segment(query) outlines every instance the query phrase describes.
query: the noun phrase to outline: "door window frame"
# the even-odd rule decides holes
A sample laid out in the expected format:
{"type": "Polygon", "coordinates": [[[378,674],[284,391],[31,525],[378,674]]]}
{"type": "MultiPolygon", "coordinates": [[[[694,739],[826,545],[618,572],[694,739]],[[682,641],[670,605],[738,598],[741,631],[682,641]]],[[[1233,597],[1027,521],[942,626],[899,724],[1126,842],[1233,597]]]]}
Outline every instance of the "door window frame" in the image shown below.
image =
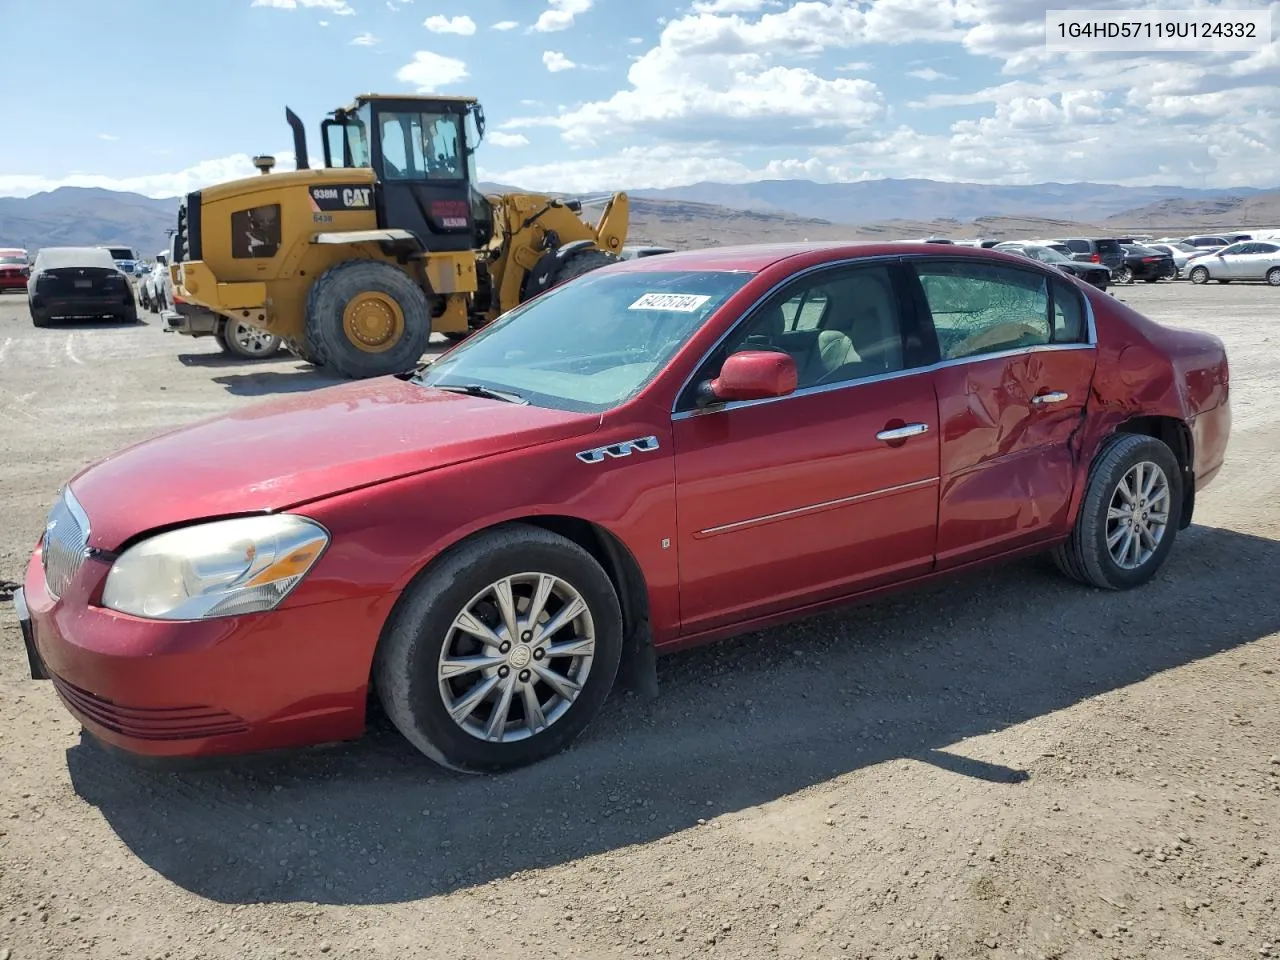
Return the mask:
{"type": "Polygon", "coordinates": [[[673,420],[710,415],[746,407],[777,402],[844,389],[920,373],[936,361],[936,353],[930,353],[931,331],[927,334],[910,286],[914,279],[901,253],[847,258],[814,265],[781,280],[755,300],[716,340],[699,360],[692,373],[684,380],[673,401],[671,413],[673,420]],[[729,401],[702,408],[697,406],[697,385],[714,375],[713,370],[724,361],[718,356],[726,342],[757,321],[764,311],[792,299],[801,289],[833,281],[832,276],[876,266],[886,268],[899,309],[900,332],[904,366],[899,370],[800,388],[784,396],[750,400],[729,401]]]}

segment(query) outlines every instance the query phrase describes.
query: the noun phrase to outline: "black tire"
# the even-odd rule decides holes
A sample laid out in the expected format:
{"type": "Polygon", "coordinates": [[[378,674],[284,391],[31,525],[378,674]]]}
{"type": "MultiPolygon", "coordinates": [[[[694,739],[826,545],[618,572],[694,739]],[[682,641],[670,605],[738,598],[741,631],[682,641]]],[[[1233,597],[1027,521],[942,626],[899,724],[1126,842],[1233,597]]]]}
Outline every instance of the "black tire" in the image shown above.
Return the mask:
{"type": "Polygon", "coordinates": [[[620,258],[614,254],[598,248],[582,248],[569,255],[552,276],[548,286],[554,286],[600,268],[619,262],[620,258]]]}
{"type": "Polygon", "coordinates": [[[1265,274],[1265,279],[1268,284],[1274,286],[1280,286],[1280,267],[1273,267],[1265,274]]]}
{"type": "Polygon", "coordinates": [[[448,768],[465,773],[497,772],[531,764],[561,751],[584,730],[605,703],[616,678],[623,648],[623,624],[618,598],[608,574],[587,551],[566,538],[532,525],[511,524],[485,531],[448,550],[405,590],[387,625],[374,659],[372,681],[385,713],[401,733],[428,758],[448,768]],[[566,710],[548,726],[520,740],[493,743],[466,731],[449,715],[440,687],[437,668],[454,620],[487,586],[507,577],[529,572],[547,573],[570,584],[585,602],[594,626],[595,648],[585,682],[566,710]]]}
{"type": "Polygon", "coordinates": [[[117,321],[123,323],[131,323],[136,324],[140,322],[136,307],[132,307],[114,316],[117,321]]]}
{"type": "Polygon", "coordinates": [[[1092,464],[1074,528],[1069,538],[1053,550],[1053,558],[1059,569],[1070,578],[1102,589],[1121,590],[1137,587],[1151,579],[1163,564],[1176,539],[1183,503],[1182,472],[1174,453],[1161,441],[1145,435],[1117,433],[1105,443],[1092,464]],[[1137,567],[1125,568],[1114,559],[1107,545],[1108,514],[1119,485],[1131,469],[1141,463],[1153,463],[1163,472],[1169,489],[1168,519],[1158,544],[1152,554],[1137,567]]]}
{"type": "Polygon", "coordinates": [[[356,260],[335,265],[324,272],[311,287],[308,296],[304,347],[308,361],[342,376],[354,379],[374,377],[404,372],[414,368],[426,351],[431,333],[430,307],[426,296],[417,284],[400,270],[388,263],[374,260],[356,260]],[[356,296],[369,292],[379,292],[395,301],[403,316],[403,330],[398,340],[386,350],[376,353],[362,350],[349,339],[343,325],[343,311],[356,296]]]}
{"type": "Polygon", "coordinates": [[[41,328],[52,326],[51,318],[44,312],[29,307],[30,316],[34,327],[41,328]]]}
{"type": "Polygon", "coordinates": [[[1188,279],[1195,284],[1202,284],[1207,283],[1210,278],[1208,269],[1203,266],[1198,266],[1191,269],[1188,273],[1188,279]]]}
{"type": "Polygon", "coordinates": [[[254,360],[267,358],[275,355],[279,350],[281,342],[279,337],[270,334],[269,339],[259,341],[263,345],[258,349],[253,349],[236,334],[241,322],[223,318],[218,324],[215,331],[215,339],[224,353],[239,359],[254,360]]]}
{"type": "Polygon", "coordinates": [[[319,359],[307,350],[305,345],[300,339],[286,337],[282,339],[282,343],[286,350],[293,355],[304,362],[317,366],[319,365],[319,359]]]}

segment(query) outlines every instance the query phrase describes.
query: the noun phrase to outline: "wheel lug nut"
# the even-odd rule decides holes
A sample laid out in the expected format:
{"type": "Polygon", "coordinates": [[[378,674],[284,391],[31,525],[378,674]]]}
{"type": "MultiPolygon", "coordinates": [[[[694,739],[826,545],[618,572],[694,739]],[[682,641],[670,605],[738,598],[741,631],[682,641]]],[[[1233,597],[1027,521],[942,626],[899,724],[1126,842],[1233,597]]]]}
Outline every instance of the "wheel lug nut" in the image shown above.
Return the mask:
{"type": "Polygon", "coordinates": [[[505,679],[509,674],[509,668],[505,666],[501,666],[498,671],[498,677],[505,679]]]}
{"type": "Polygon", "coordinates": [[[511,643],[503,641],[499,648],[500,652],[505,654],[509,652],[511,648],[511,643]]]}
{"type": "Polygon", "coordinates": [[[522,670],[518,675],[518,679],[522,682],[527,683],[530,679],[531,675],[530,671],[526,670],[522,670]]]}
{"type": "Polygon", "coordinates": [[[532,633],[529,631],[522,632],[521,639],[524,642],[529,642],[532,638],[532,633]]]}
{"type": "Polygon", "coordinates": [[[533,655],[535,660],[542,660],[545,656],[545,651],[541,648],[539,648],[534,651],[533,655]]]}

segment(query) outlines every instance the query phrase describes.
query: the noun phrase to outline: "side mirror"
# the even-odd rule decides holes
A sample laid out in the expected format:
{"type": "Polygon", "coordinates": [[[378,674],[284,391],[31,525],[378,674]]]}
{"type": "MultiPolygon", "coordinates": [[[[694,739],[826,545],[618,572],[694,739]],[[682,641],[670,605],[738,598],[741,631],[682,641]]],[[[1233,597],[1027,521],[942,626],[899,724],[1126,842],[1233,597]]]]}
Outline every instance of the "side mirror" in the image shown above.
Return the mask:
{"type": "Polygon", "coordinates": [[[699,391],[699,404],[704,406],[719,402],[754,400],[785,396],[797,389],[798,373],[795,361],[788,353],[749,350],[731,354],[723,364],[719,376],[702,384],[699,391]]]}

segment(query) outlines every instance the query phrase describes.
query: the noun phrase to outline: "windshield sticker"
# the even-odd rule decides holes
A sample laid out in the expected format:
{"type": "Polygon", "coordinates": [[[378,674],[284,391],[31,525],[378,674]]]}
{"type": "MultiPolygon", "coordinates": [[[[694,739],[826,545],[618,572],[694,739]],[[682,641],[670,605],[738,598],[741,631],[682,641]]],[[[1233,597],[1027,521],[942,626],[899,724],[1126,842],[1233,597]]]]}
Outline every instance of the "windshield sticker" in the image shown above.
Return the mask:
{"type": "Polygon", "coordinates": [[[708,295],[677,294],[663,293],[646,293],[629,306],[629,310],[657,310],[683,312],[694,312],[705,304],[712,298],[708,295]]]}

